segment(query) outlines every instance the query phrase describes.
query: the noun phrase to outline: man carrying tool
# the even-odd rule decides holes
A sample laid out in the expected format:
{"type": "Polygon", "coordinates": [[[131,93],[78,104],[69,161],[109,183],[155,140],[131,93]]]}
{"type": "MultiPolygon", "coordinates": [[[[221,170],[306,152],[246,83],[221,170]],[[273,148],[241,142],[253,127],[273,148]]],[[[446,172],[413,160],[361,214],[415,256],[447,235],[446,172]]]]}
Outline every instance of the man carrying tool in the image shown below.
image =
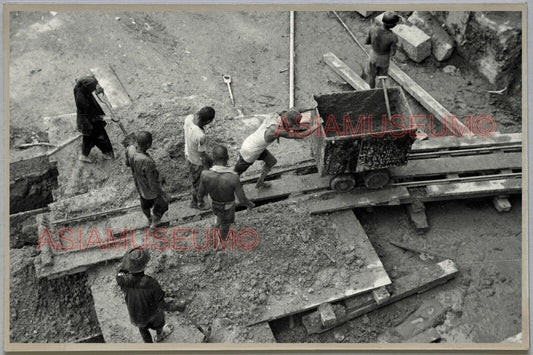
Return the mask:
{"type": "Polygon", "coordinates": [[[89,156],[92,147],[97,146],[102,152],[104,159],[114,159],[114,154],[113,149],[109,138],[105,129],[106,123],[103,119],[104,112],[92,94],[93,90],[97,93],[104,92],[98,83],[97,79],[93,76],[84,76],[76,81],[74,89],[74,94],[77,111],[77,127],[79,132],[83,135],[81,153],[79,160],[84,162],[93,163],[89,156]]]}
{"type": "Polygon", "coordinates": [[[208,170],[202,171],[198,191],[198,200],[202,201],[208,193],[212,200],[212,207],[213,213],[216,217],[216,226],[220,231],[222,237],[226,238],[231,224],[235,222],[235,197],[236,195],[240,203],[244,205],[250,210],[255,206],[245,195],[243,188],[238,175],[232,168],[227,166],[229,157],[227,149],[224,146],[218,145],[213,149],[213,166],[208,170]]]}
{"type": "Polygon", "coordinates": [[[156,228],[160,222],[163,215],[168,209],[170,198],[167,193],[162,190],[161,184],[159,178],[159,174],[154,161],[146,151],[152,146],[152,134],[146,131],[142,131],[137,134],[137,144],[139,149],[138,151],[127,137],[124,145],[128,145],[126,149],[126,165],[131,167],[132,172],[135,185],[140,196],[142,211],[148,219],[151,228],[156,228]],[[153,207],[153,217],[151,213],[153,207]]]}
{"type": "Polygon", "coordinates": [[[368,32],[365,44],[372,46],[369,55],[369,60],[367,70],[366,69],[370,87],[375,89],[376,83],[376,76],[388,75],[388,71],[391,57],[395,54],[398,40],[397,36],[390,30],[396,26],[400,19],[396,13],[388,11],[382,16],[382,26],[372,25],[368,32]]]}
{"type": "Polygon", "coordinates": [[[184,127],[185,153],[189,168],[189,177],[191,185],[191,190],[192,198],[190,207],[197,209],[207,209],[208,207],[203,200],[198,200],[198,188],[201,174],[203,169],[209,168],[210,163],[206,151],[206,137],[204,127],[213,121],[215,116],[215,110],[211,107],[205,106],[196,113],[189,115],[185,118],[184,127]]]}
{"type": "Polygon", "coordinates": [[[309,135],[297,134],[303,130],[294,129],[297,125],[297,120],[302,117],[300,113],[296,108],[292,108],[288,111],[280,113],[275,113],[265,119],[256,131],[246,138],[243,143],[239,152],[239,159],[234,169],[239,176],[243,173],[257,160],[262,160],[264,164],[262,168],[261,174],[256,184],[256,188],[265,188],[270,187],[270,183],[264,181],[268,173],[277,162],[276,158],[267,150],[268,146],[280,137],[291,139],[300,139],[309,135]]]}
{"type": "Polygon", "coordinates": [[[165,315],[164,311],[168,306],[164,299],[165,294],[158,281],[151,277],[143,273],[150,258],[150,256],[147,249],[135,248],[130,250],[124,255],[122,263],[116,277],[116,281],[124,293],[130,320],[133,325],[137,326],[145,343],[154,343],[149,329],[156,330],[155,342],[160,342],[173,331],[173,325],[165,323],[165,315]]]}

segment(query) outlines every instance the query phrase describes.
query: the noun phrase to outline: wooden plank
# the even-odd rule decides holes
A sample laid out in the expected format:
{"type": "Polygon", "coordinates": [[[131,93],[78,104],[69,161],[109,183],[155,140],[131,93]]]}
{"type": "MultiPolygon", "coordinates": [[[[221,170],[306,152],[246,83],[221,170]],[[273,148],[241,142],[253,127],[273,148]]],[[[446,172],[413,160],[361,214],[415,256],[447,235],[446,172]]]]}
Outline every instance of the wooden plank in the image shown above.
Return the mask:
{"type": "Polygon", "coordinates": [[[247,184],[243,186],[246,196],[253,201],[260,201],[274,199],[280,197],[287,196],[293,193],[310,192],[322,190],[328,188],[330,177],[321,177],[316,174],[311,174],[307,175],[288,175],[284,176],[280,179],[269,181],[273,184],[270,188],[256,189],[255,185],[247,184]]]}
{"type": "Polygon", "coordinates": [[[454,262],[450,260],[445,260],[439,263],[423,267],[410,274],[394,280],[392,284],[388,286],[391,297],[379,306],[375,301],[369,303],[367,298],[358,296],[361,301],[360,308],[353,304],[351,306],[353,310],[347,312],[343,317],[338,317],[338,321],[334,326],[327,328],[323,328],[320,324],[318,312],[314,312],[307,315],[302,318],[303,323],[307,330],[308,334],[322,333],[342,324],[350,320],[417,293],[424,292],[453,278],[458,274],[458,270],[454,262]]]}
{"type": "Polygon", "coordinates": [[[522,134],[518,133],[504,134],[496,133],[490,137],[481,137],[475,136],[471,138],[465,137],[452,136],[438,137],[440,138],[432,137],[426,140],[418,140],[413,143],[411,150],[412,153],[417,153],[440,150],[454,148],[452,149],[469,148],[477,148],[499,146],[522,144],[522,134]]]}
{"type": "Polygon", "coordinates": [[[429,328],[413,337],[408,339],[402,340],[401,343],[432,343],[437,341],[442,338],[441,337],[440,333],[434,328],[429,328]]]}
{"type": "Polygon", "coordinates": [[[456,183],[440,184],[430,185],[426,187],[427,197],[422,198],[425,200],[431,200],[434,198],[444,199],[451,198],[467,198],[472,196],[514,193],[520,193],[522,189],[522,179],[515,179],[502,179],[485,181],[456,183]]]}
{"type": "Polygon", "coordinates": [[[336,194],[333,198],[324,200],[320,199],[312,200],[306,202],[305,206],[310,213],[313,214],[337,211],[356,208],[387,205],[399,205],[402,201],[410,198],[410,193],[406,187],[387,187],[379,190],[367,190],[355,192],[341,193],[336,194]]]}
{"type": "MultiPolygon", "coordinates": [[[[427,330],[432,328],[443,320],[446,310],[437,300],[429,300],[424,302],[416,311],[411,314],[399,325],[386,331],[378,336],[378,342],[383,343],[396,343],[408,341],[412,341],[412,338],[427,330]]],[[[415,342],[419,342],[423,339],[419,339],[415,342]]]]}
{"type": "Polygon", "coordinates": [[[209,343],[276,343],[276,341],[270,326],[268,322],[261,323],[250,327],[243,326],[227,318],[215,318],[212,323],[211,328],[211,333],[208,340],[209,343]]]}
{"type": "Polygon", "coordinates": [[[390,171],[392,177],[421,177],[435,175],[444,175],[449,174],[495,170],[510,169],[521,169],[522,165],[522,154],[519,152],[511,153],[497,153],[472,156],[449,157],[425,159],[411,160],[405,165],[391,168],[390,171]]]}
{"type": "Polygon", "coordinates": [[[391,62],[389,69],[389,75],[397,82],[426,109],[431,113],[442,123],[448,128],[448,130],[457,128],[464,132],[464,134],[474,134],[463,123],[458,120],[452,123],[452,114],[438,102],[426,91],[398,67],[395,63],[391,62]]]}
{"type": "Polygon", "coordinates": [[[365,261],[364,267],[357,273],[348,274],[348,282],[343,281],[344,285],[353,285],[348,289],[334,286],[334,280],[329,288],[322,288],[320,293],[309,293],[305,290],[291,289],[289,294],[278,298],[270,297],[262,312],[257,315],[257,319],[249,324],[252,325],[285,317],[318,307],[321,304],[339,301],[351,296],[363,293],[390,284],[390,280],[378,256],[358,220],[351,210],[332,214],[332,224],[335,232],[328,237],[337,239],[337,246],[344,248],[347,242],[356,249],[357,255],[364,255],[365,261]]]}
{"type": "Polygon", "coordinates": [[[451,259],[455,259],[454,258],[431,251],[424,248],[423,247],[415,246],[407,244],[393,240],[389,240],[389,243],[393,245],[402,249],[422,254],[426,254],[434,256],[441,258],[451,259]]]}
{"type": "Polygon", "coordinates": [[[132,102],[124,88],[115,73],[108,67],[99,67],[91,69],[91,71],[97,79],[101,87],[104,88],[105,95],[106,95],[113,108],[116,108],[132,104],[132,102]]]}
{"type": "Polygon", "coordinates": [[[369,90],[370,88],[368,84],[356,73],[343,62],[334,54],[330,52],[323,55],[324,61],[340,76],[356,90],[369,90]]]}
{"type": "MultiPolygon", "coordinates": [[[[103,336],[106,343],[143,343],[142,338],[137,327],[131,324],[128,313],[123,294],[115,280],[115,274],[116,270],[115,265],[107,265],[91,269],[88,276],[96,313],[103,336]]],[[[174,331],[163,341],[166,343],[201,343],[205,336],[184,316],[176,312],[166,312],[166,321],[174,326],[174,331]]]]}

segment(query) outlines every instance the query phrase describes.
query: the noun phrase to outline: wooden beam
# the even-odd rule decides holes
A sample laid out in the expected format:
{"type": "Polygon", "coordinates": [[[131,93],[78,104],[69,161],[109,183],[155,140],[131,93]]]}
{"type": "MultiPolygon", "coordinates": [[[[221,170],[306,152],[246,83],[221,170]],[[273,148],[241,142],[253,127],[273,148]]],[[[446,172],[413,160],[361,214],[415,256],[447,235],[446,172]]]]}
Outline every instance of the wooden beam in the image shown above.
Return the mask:
{"type": "Polygon", "coordinates": [[[424,197],[423,200],[432,200],[432,198],[446,199],[453,198],[467,198],[473,195],[486,195],[514,193],[519,193],[522,189],[522,179],[511,178],[513,179],[502,179],[486,181],[456,183],[440,184],[430,185],[426,187],[427,197],[424,197]]]}
{"type": "Polygon", "coordinates": [[[437,119],[450,130],[451,129],[459,129],[469,136],[474,134],[463,123],[458,120],[453,120],[451,113],[438,102],[426,91],[397,66],[395,63],[391,62],[389,68],[389,75],[400,85],[437,119]]]}
{"type": "MultiPolygon", "coordinates": [[[[377,338],[379,343],[396,343],[408,341],[425,331],[432,328],[443,320],[446,309],[437,300],[432,299],[423,302],[421,306],[416,311],[412,313],[400,324],[386,331],[377,338]]],[[[417,339],[416,342],[420,342],[424,339],[417,339]]]]}
{"type": "Polygon", "coordinates": [[[129,96],[121,82],[115,72],[109,67],[99,67],[91,69],[91,71],[97,79],[100,85],[104,90],[105,94],[108,98],[113,108],[116,108],[129,105],[133,102],[132,101],[129,96]]]}
{"type": "Polygon", "coordinates": [[[394,167],[390,169],[391,176],[396,177],[420,177],[436,175],[443,175],[455,173],[461,173],[483,171],[511,169],[521,169],[522,165],[522,154],[519,152],[512,152],[510,153],[497,153],[471,156],[449,157],[411,160],[404,166],[394,167]]]}
{"type": "Polygon", "coordinates": [[[458,270],[454,262],[450,260],[445,260],[439,263],[423,267],[411,274],[402,277],[393,281],[393,283],[389,286],[391,297],[379,306],[376,302],[369,303],[366,297],[359,297],[361,301],[361,306],[352,305],[353,310],[348,312],[342,317],[338,317],[338,321],[334,326],[328,327],[321,327],[319,312],[314,312],[302,317],[303,324],[309,334],[313,334],[322,333],[340,325],[350,320],[417,293],[424,292],[453,278],[458,274],[458,270]]]}
{"type": "Polygon", "coordinates": [[[448,149],[456,149],[459,153],[461,148],[478,148],[500,146],[522,144],[522,133],[503,134],[497,133],[489,137],[481,137],[475,136],[471,138],[454,136],[434,137],[421,141],[418,140],[413,143],[411,151],[414,153],[418,153],[448,149]]]}
{"type": "Polygon", "coordinates": [[[369,90],[370,88],[368,84],[356,73],[336,56],[335,54],[329,52],[323,55],[324,61],[340,76],[356,90],[369,90]]]}
{"type": "Polygon", "coordinates": [[[312,214],[331,212],[342,210],[349,209],[373,206],[392,205],[398,205],[402,203],[402,200],[410,199],[411,195],[406,187],[387,187],[379,190],[366,190],[363,192],[358,191],[336,194],[334,198],[328,199],[319,199],[308,201],[306,205],[307,210],[312,214]]]}

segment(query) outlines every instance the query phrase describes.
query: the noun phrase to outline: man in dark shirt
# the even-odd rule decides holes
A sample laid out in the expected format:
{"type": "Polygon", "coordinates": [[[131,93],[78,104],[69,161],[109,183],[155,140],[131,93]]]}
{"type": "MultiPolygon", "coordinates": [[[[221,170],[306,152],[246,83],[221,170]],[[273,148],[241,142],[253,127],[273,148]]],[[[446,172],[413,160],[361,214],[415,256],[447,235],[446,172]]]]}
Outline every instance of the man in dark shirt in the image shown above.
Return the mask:
{"type": "Polygon", "coordinates": [[[393,12],[386,12],[382,18],[382,25],[372,25],[368,32],[365,43],[371,45],[371,49],[369,55],[369,61],[367,69],[367,73],[370,87],[375,89],[376,83],[375,81],[377,76],[387,76],[391,57],[395,55],[398,40],[397,36],[390,30],[395,27],[399,21],[399,16],[393,12]]]}
{"type": "Polygon", "coordinates": [[[162,189],[159,179],[159,174],[154,161],[146,151],[152,146],[152,134],[146,131],[142,131],[137,134],[137,143],[139,150],[136,149],[128,139],[125,144],[130,144],[126,150],[126,165],[131,167],[132,172],[135,185],[140,196],[142,210],[148,219],[151,228],[155,228],[160,222],[163,215],[168,209],[168,204],[171,198],[162,189]],[[153,217],[150,213],[153,207],[153,217]]]}
{"type": "Polygon", "coordinates": [[[229,157],[227,149],[224,146],[216,145],[213,151],[213,166],[208,170],[202,171],[200,179],[198,194],[198,200],[202,201],[205,195],[209,194],[212,200],[212,208],[213,212],[216,217],[216,228],[219,228],[222,237],[226,238],[231,224],[235,222],[235,194],[240,203],[246,205],[250,211],[255,205],[246,198],[239,176],[232,168],[227,166],[229,157]]]}
{"type": "Polygon", "coordinates": [[[150,258],[148,251],[140,248],[136,248],[128,251],[124,256],[122,264],[116,277],[116,281],[124,293],[130,319],[131,323],[138,327],[144,342],[149,343],[153,342],[149,329],[156,330],[155,342],[160,342],[173,331],[173,326],[169,324],[165,324],[165,316],[164,311],[166,304],[164,300],[165,294],[157,280],[143,273],[150,258]]]}
{"type": "Polygon", "coordinates": [[[76,81],[74,89],[74,94],[77,111],[77,127],[79,132],[83,135],[82,142],[82,152],[78,160],[91,163],[92,161],[89,157],[90,152],[95,145],[102,151],[104,159],[114,159],[114,154],[113,149],[109,138],[105,129],[106,123],[102,118],[105,114],[92,94],[93,91],[100,92],[104,90],[99,86],[98,82],[94,76],[86,76],[76,81]]]}

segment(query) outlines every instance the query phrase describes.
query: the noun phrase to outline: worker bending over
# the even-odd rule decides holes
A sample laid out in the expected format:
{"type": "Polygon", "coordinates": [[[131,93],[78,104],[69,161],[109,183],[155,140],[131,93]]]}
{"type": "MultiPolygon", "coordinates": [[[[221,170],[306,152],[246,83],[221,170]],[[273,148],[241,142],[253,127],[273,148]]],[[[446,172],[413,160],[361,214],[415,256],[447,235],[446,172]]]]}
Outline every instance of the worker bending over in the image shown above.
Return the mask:
{"type": "Polygon", "coordinates": [[[106,123],[103,118],[104,112],[92,94],[92,92],[101,93],[103,90],[94,76],[85,76],[77,80],[73,90],[74,94],[75,102],[77,109],[77,129],[82,135],[82,146],[79,160],[84,162],[93,163],[89,156],[93,147],[96,146],[101,150],[104,159],[114,159],[114,154],[112,145],[105,129],[106,123]]]}
{"type": "Polygon", "coordinates": [[[280,113],[275,113],[266,118],[256,131],[246,138],[243,143],[239,152],[239,158],[234,170],[239,176],[243,173],[257,160],[262,160],[264,163],[261,174],[256,184],[256,188],[270,187],[270,184],[264,181],[268,173],[277,162],[276,158],[268,151],[267,147],[277,139],[281,137],[289,139],[302,139],[310,134],[298,134],[308,130],[297,127],[297,122],[301,117],[300,113],[296,108],[292,108],[288,111],[280,113]]]}

